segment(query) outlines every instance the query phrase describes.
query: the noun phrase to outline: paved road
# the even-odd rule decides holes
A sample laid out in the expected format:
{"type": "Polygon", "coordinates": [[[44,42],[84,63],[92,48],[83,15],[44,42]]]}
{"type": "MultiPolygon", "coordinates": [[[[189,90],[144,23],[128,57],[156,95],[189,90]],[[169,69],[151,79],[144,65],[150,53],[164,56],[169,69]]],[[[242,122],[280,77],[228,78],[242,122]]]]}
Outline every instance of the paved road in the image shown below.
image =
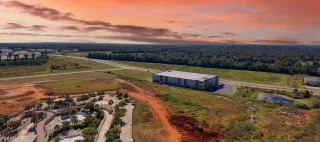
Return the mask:
{"type": "Polygon", "coordinates": [[[113,117],[113,115],[108,113],[108,111],[104,110],[103,109],[104,113],[105,117],[106,117],[105,122],[101,122],[103,123],[101,129],[98,134],[97,140],[94,142],[105,142],[106,140],[105,134],[109,129],[113,120],[114,115],[113,117]]]}
{"type": "Polygon", "coordinates": [[[132,134],[132,118],[134,106],[131,104],[129,104],[125,106],[126,110],[127,110],[124,117],[122,117],[122,122],[123,120],[124,124],[121,128],[120,139],[122,142],[129,142],[133,139],[132,134]]]}
{"type": "Polygon", "coordinates": [[[46,112],[47,114],[46,118],[41,121],[37,124],[36,133],[37,131],[37,142],[44,142],[47,140],[45,140],[46,138],[45,125],[44,126],[45,121],[46,121],[54,116],[55,115],[51,112],[46,112]]]}

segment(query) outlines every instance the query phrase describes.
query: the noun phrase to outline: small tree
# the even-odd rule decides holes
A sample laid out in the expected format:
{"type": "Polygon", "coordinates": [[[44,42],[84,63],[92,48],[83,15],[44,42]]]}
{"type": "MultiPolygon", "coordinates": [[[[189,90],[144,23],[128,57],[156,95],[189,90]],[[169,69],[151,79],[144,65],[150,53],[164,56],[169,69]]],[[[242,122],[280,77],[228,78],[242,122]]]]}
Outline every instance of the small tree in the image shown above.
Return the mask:
{"type": "Polygon", "coordinates": [[[97,133],[96,129],[92,127],[89,127],[87,128],[82,131],[82,135],[84,136],[86,142],[87,141],[94,141],[94,137],[97,133]]]}
{"type": "Polygon", "coordinates": [[[61,129],[60,125],[55,125],[54,128],[55,131],[59,131],[61,129]]]}
{"type": "Polygon", "coordinates": [[[70,122],[68,121],[64,121],[63,123],[62,121],[62,126],[63,124],[62,128],[66,129],[70,128],[70,122]]]}
{"type": "Polygon", "coordinates": [[[124,98],[128,98],[128,93],[125,93],[124,96],[124,98]]]}
{"type": "Polygon", "coordinates": [[[77,116],[73,115],[70,117],[70,122],[74,125],[76,125],[78,123],[78,119],[77,116]]]}
{"type": "Polygon", "coordinates": [[[37,110],[41,110],[41,109],[43,105],[44,104],[40,103],[36,106],[37,110]]]}
{"type": "Polygon", "coordinates": [[[111,107],[114,102],[112,102],[114,101],[110,99],[108,102],[108,103],[110,106],[111,109],[113,107],[111,107]]]}
{"type": "Polygon", "coordinates": [[[58,136],[54,137],[54,142],[58,142],[62,139],[58,136]]]}
{"type": "Polygon", "coordinates": [[[28,54],[26,54],[28,53],[24,54],[24,57],[27,61],[28,57],[28,54]]]}
{"type": "Polygon", "coordinates": [[[52,98],[48,98],[46,101],[46,104],[50,107],[54,104],[54,100],[52,98]]]}

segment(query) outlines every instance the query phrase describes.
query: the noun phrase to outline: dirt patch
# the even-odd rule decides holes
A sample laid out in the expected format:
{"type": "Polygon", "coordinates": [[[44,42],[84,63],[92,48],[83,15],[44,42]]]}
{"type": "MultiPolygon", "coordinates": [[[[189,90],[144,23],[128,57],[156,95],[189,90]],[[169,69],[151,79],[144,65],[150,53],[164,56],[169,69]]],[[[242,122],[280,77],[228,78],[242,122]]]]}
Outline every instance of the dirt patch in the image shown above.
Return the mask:
{"type": "Polygon", "coordinates": [[[117,79],[115,80],[123,84],[127,84],[127,88],[128,86],[130,88],[128,94],[129,96],[140,100],[145,102],[150,105],[150,106],[163,124],[168,134],[168,141],[172,142],[176,142],[181,141],[181,135],[175,127],[174,127],[170,124],[168,119],[170,115],[166,105],[158,98],[153,94],[145,90],[134,84],[120,79],[117,79]],[[133,91],[135,92],[130,92],[133,91]]]}
{"type": "Polygon", "coordinates": [[[3,95],[5,99],[0,100],[0,113],[5,114],[11,115],[15,115],[20,113],[24,111],[25,106],[37,103],[42,99],[47,97],[42,93],[43,91],[42,89],[34,87],[32,84],[12,84],[10,85],[0,85],[0,88],[4,90],[6,90],[7,94],[3,95]],[[33,92],[32,94],[24,96],[20,94],[23,94],[27,92],[33,92]]]}
{"type": "Polygon", "coordinates": [[[185,116],[179,116],[173,115],[169,120],[171,124],[177,127],[180,133],[182,133],[182,141],[188,142],[195,141],[215,141],[218,139],[219,139],[223,138],[223,134],[221,133],[221,129],[217,129],[209,128],[208,124],[204,123],[200,123],[194,118],[189,117],[185,116]]]}

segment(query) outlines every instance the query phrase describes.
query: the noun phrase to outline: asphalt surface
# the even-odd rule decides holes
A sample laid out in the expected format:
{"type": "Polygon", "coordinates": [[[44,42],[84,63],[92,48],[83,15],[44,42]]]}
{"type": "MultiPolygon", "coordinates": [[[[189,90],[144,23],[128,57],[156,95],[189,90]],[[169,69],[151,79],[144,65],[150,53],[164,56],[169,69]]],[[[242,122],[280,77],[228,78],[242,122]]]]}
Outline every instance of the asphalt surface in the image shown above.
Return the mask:
{"type": "Polygon", "coordinates": [[[45,118],[37,124],[36,130],[37,132],[37,142],[45,142],[46,140],[46,139],[45,124],[44,126],[45,121],[46,121],[52,117],[54,116],[52,112],[46,112],[47,114],[46,118],[45,118]]]}

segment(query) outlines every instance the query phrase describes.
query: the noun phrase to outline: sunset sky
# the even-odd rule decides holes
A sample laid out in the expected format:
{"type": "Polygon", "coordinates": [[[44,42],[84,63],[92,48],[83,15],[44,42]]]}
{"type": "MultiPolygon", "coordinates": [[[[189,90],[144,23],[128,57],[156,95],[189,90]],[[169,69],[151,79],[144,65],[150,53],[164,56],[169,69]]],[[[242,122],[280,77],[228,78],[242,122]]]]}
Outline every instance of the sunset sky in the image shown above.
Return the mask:
{"type": "Polygon", "coordinates": [[[175,44],[180,43],[227,43],[231,44],[235,43],[252,44],[289,44],[320,45],[320,0],[22,0],[18,1],[4,0],[0,0],[0,42],[88,42],[111,43],[171,43],[175,44]]]}

